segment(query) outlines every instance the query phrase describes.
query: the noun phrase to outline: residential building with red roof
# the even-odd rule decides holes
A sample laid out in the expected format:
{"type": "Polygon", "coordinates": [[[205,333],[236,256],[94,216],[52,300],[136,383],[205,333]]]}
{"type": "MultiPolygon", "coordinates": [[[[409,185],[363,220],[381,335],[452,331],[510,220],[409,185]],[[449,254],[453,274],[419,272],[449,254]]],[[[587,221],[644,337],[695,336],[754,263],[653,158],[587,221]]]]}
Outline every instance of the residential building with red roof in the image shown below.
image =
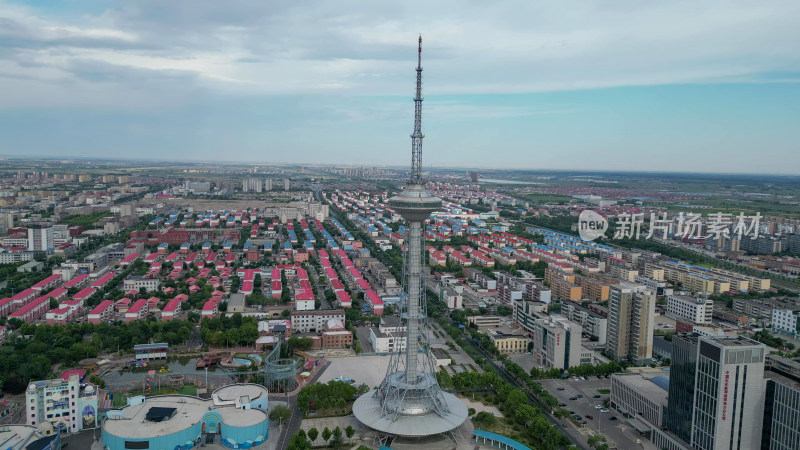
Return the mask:
{"type": "Polygon", "coordinates": [[[78,288],[84,285],[89,282],[89,274],[83,273],[84,274],[79,274],[74,277],[63,284],[62,287],[68,289],[73,288],[78,288]]]}
{"type": "Polygon", "coordinates": [[[49,310],[50,298],[46,296],[35,298],[34,300],[18,309],[9,315],[9,318],[16,318],[28,323],[30,323],[43,317],[48,310],[49,310]]]}
{"type": "Polygon", "coordinates": [[[364,299],[368,307],[369,307],[373,314],[378,315],[383,315],[384,304],[382,300],[374,290],[367,290],[364,294],[364,299]]]}
{"type": "Polygon", "coordinates": [[[218,303],[212,300],[207,300],[209,301],[205,302],[202,308],[201,315],[202,318],[215,318],[218,314],[218,303]]]}
{"type": "Polygon", "coordinates": [[[127,323],[138,320],[142,320],[146,315],[148,311],[148,301],[145,299],[139,299],[130,306],[124,315],[124,321],[127,323]]]}
{"type": "Polygon", "coordinates": [[[107,273],[97,279],[91,283],[90,287],[98,289],[105,287],[108,283],[112,281],[115,276],[115,273],[107,273]]]}
{"type": "Polygon", "coordinates": [[[31,288],[32,289],[39,292],[48,290],[60,285],[62,282],[62,274],[53,274],[42,280],[34,284],[31,288]]]}

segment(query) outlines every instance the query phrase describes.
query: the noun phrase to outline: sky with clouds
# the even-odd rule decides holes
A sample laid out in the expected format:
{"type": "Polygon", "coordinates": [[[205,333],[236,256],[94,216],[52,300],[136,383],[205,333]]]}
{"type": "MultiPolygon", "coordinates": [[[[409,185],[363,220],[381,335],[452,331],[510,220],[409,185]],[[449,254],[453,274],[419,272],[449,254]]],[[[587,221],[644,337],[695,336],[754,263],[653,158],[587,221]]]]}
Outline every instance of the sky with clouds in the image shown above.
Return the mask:
{"type": "Polygon", "coordinates": [[[235,161],[405,165],[410,158],[417,33],[423,34],[424,165],[498,168],[796,173],[800,172],[800,34],[798,1],[574,1],[566,2],[496,1],[345,1],[299,2],[220,0],[52,0],[18,1],[0,0],[0,154],[15,155],[144,158],[235,161]]]}

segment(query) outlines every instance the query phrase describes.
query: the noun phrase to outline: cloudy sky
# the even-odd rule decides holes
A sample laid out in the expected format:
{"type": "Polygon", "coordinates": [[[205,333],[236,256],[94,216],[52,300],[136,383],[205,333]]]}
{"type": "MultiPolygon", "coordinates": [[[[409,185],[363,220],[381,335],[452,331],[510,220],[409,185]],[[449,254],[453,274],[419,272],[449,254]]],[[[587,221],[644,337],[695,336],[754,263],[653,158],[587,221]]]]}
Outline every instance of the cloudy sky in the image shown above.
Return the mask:
{"type": "Polygon", "coordinates": [[[323,1],[318,2],[214,0],[126,1],[96,0],[0,0],[0,155],[119,157],[236,161],[377,164],[406,164],[410,158],[417,33],[423,34],[425,165],[517,168],[796,173],[800,172],[800,1],[736,1],[497,1],[323,1]]]}

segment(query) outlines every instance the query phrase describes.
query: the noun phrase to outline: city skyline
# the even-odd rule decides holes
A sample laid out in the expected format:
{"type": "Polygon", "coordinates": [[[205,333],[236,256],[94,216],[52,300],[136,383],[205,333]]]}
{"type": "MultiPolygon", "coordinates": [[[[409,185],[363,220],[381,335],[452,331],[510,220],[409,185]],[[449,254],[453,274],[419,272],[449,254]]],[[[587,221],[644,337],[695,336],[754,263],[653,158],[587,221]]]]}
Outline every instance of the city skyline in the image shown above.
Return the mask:
{"type": "Polygon", "coordinates": [[[79,157],[123,157],[134,154],[144,159],[245,161],[283,163],[362,161],[364,165],[405,166],[411,92],[405,80],[412,76],[413,37],[418,31],[426,36],[429,72],[423,81],[427,94],[425,121],[437,132],[427,135],[429,168],[460,160],[464,167],[519,168],[534,170],[594,170],[796,174],[797,110],[791,107],[800,97],[795,50],[800,37],[792,22],[800,7],[790,2],[751,6],[726,2],[660,5],[631,4],[602,9],[589,3],[574,6],[567,15],[559,7],[498,4],[488,8],[476,4],[455,8],[448,4],[420,5],[326,4],[310,10],[288,5],[175,3],[166,6],[140,1],[135,6],[102,1],[60,3],[0,1],[4,50],[0,55],[0,86],[6,94],[0,101],[0,155],[79,157]]]}

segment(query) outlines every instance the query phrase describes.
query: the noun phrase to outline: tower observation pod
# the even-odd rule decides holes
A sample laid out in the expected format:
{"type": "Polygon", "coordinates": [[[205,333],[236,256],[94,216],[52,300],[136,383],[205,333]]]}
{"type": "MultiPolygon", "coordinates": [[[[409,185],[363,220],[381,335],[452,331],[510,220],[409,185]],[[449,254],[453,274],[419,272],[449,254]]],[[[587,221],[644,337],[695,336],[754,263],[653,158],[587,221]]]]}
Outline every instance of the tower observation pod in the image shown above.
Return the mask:
{"type": "Polygon", "coordinates": [[[406,220],[408,226],[407,249],[404,255],[402,317],[407,321],[406,351],[392,354],[385,378],[377,389],[358,398],[353,407],[353,413],[359,421],[376,431],[376,444],[385,444],[389,438],[399,437],[419,439],[439,434],[446,434],[455,441],[457,434],[456,430],[467,420],[468,412],[464,403],[452,394],[442,391],[437,381],[435,360],[428,347],[426,314],[424,310],[425,300],[425,287],[423,267],[423,225],[430,215],[441,208],[442,201],[427,191],[421,170],[423,133],[421,129],[422,101],[422,70],[421,62],[422,40],[420,35],[418,50],[418,65],[416,69],[416,95],[414,99],[414,129],[412,135],[412,162],[409,180],[401,193],[389,199],[389,206],[406,220]]]}

